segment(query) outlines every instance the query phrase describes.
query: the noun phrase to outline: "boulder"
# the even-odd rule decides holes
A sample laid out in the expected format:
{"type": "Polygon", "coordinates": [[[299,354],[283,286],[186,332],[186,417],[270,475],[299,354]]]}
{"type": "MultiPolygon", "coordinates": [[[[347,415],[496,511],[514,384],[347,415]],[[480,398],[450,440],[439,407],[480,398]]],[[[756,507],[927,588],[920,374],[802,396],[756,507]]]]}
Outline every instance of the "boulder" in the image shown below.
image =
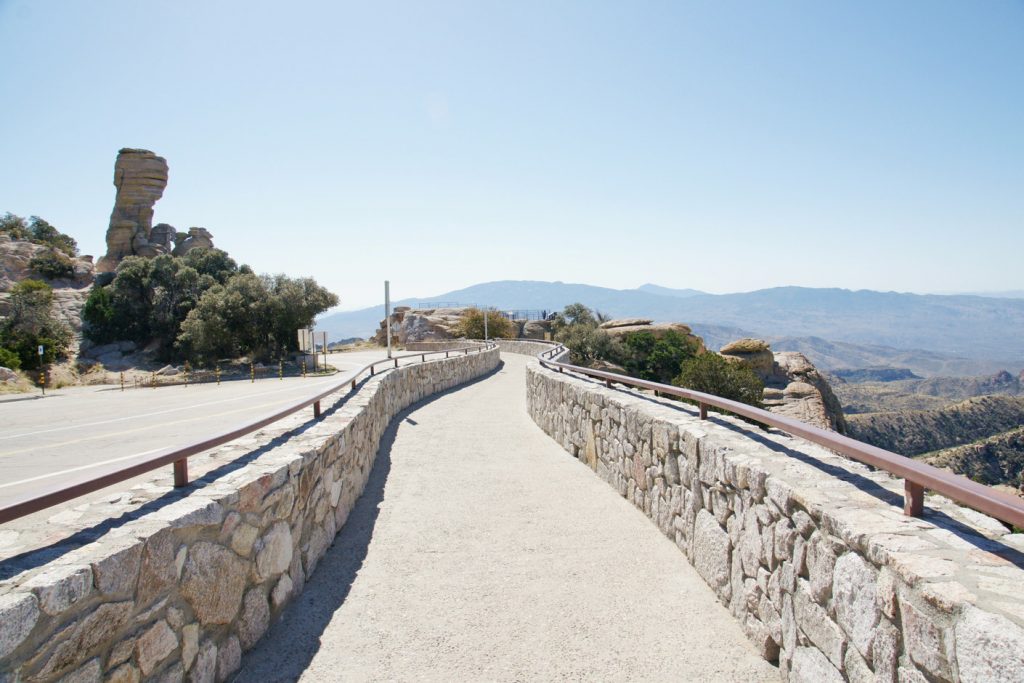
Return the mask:
{"type": "Polygon", "coordinates": [[[607,321],[601,324],[599,327],[606,330],[615,328],[626,327],[645,326],[653,323],[653,319],[631,318],[624,318],[607,321]]]}
{"type": "MultiPolygon", "coordinates": [[[[437,341],[452,339],[458,336],[458,329],[469,308],[412,309],[408,307],[399,307],[391,314],[391,330],[393,343],[404,344],[408,342],[437,341]]],[[[386,321],[381,321],[380,328],[374,337],[377,344],[386,344],[386,321]]]]}
{"type": "Polygon", "coordinates": [[[763,400],[766,409],[826,429],[845,433],[846,427],[841,405],[825,378],[803,354],[796,352],[772,352],[768,343],[762,340],[746,338],[733,342],[722,347],[721,352],[724,357],[751,366],[765,384],[763,400]]]}
{"type": "Polygon", "coordinates": [[[188,236],[177,242],[172,253],[176,256],[183,256],[194,249],[199,248],[213,248],[212,234],[204,228],[200,227],[189,227],[188,236]]]}
{"type": "Polygon", "coordinates": [[[771,373],[774,361],[774,356],[767,342],[757,339],[745,338],[730,343],[721,348],[720,353],[727,358],[744,362],[755,370],[763,379],[771,373]]]}
{"type": "Polygon", "coordinates": [[[524,323],[521,334],[522,337],[528,339],[537,339],[542,340],[547,339],[551,331],[551,322],[547,320],[532,320],[524,323]]]}
{"type": "Polygon", "coordinates": [[[161,197],[166,186],[168,177],[168,166],[165,159],[148,150],[124,148],[119,151],[115,165],[114,184],[117,189],[114,206],[106,236],[107,252],[96,265],[97,272],[113,272],[124,257],[135,254],[156,255],[159,246],[150,243],[154,205],[161,197]]]}

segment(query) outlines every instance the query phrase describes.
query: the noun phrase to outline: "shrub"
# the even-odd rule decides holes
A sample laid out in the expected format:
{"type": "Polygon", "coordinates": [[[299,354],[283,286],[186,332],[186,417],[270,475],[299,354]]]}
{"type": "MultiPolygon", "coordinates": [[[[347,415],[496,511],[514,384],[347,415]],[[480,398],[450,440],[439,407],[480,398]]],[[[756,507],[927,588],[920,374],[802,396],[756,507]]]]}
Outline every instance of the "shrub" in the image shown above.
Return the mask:
{"type": "Polygon", "coordinates": [[[9,369],[16,370],[20,369],[21,365],[19,356],[13,351],[7,348],[0,347],[0,367],[5,367],[9,369]]]}
{"type": "Polygon", "coordinates": [[[672,382],[677,386],[740,402],[756,407],[763,407],[762,401],[764,384],[751,368],[741,363],[732,362],[715,353],[706,353],[684,361],[679,376],[672,382]]]}
{"type": "Polygon", "coordinates": [[[22,368],[39,367],[38,345],[44,346],[43,363],[50,363],[63,356],[72,338],[71,330],[53,315],[53,289],[42,281],[24,280],[15,285],[10,292],[8,316],[0,327],[0,345],[18,355],[22,368]]]}
{"type": "Polygon", "coordinates": [[[627,334],[616,343],[611,354],[612,360],[623,367],[629,375],[643,379],[663,383],[671,383],[679,374],[685,362],[695,357],[699,349],[699,343],[683,334],[670,330],[659,336],[647,331],[640,331],[627,334]]]}
{"type": "MultiPolygon", "coordinates": [[[[470,339],[484,339],[484,311],[476,308],[471,308],[463,316],[456,330],[456,335],[470,339]]],[[[514,324],[494,309],[488,309],[487,314],[487,336],[491,338],[513,338],[517,336],[517,330],[514,324]]]]}
{"type": "Polygon", "coordinates": [[[49,248],[32,258],[29,262],[29,267],[36,273],[49,280],[69,279],[74,277],[74,266],[70,258],[62,252],[49,248]]]}

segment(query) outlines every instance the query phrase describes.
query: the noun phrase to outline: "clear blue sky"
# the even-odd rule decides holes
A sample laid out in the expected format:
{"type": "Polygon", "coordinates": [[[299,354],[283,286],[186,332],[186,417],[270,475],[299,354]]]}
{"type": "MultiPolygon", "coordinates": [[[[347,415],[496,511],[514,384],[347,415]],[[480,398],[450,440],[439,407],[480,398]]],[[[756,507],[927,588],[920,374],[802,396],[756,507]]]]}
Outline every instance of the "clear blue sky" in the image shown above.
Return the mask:
{"type": "Polygon", "coordinates": [[[343,309],[375,304],[385,278],[392,279],[394,297],[430,295],[495,278],[561,280],[624,288],[648,282],[726,293],[787,284],[925,292],[1021,289],[1024,246],[1024,3],[1013,0],[889,2],[245,2],[0,0],[0,211],[40,215],[77,238],[84,252],[100,255],[114,195],[112,167],[120,146],[151,148],[170,162],[170,184],[155,210],[157,222],[208,228],[220,246],[261,272],[311,274],[340,295],[343,309]]]}

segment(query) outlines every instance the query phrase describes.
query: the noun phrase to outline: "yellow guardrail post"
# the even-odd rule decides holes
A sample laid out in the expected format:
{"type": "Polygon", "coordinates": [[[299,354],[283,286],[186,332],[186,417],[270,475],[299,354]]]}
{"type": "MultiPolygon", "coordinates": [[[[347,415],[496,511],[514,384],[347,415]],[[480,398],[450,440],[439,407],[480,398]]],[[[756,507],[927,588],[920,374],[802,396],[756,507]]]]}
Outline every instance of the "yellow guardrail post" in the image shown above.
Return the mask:
{"type": "Polygon", "coordinates": [[[251,383],[255,383],[255,377],[254,362],[250,360],[250,369],[251,383]]]}
{"type": "Polygon", "coordinates": [[[219,386],[221,382],[221,372],[219,364],[216,367],[215,372],[217,385],[219,386]]]}
{"type": "Polygon", "coordinates": [[[283,357],[279,362],[279,379],[283,381],[283,357]]]}

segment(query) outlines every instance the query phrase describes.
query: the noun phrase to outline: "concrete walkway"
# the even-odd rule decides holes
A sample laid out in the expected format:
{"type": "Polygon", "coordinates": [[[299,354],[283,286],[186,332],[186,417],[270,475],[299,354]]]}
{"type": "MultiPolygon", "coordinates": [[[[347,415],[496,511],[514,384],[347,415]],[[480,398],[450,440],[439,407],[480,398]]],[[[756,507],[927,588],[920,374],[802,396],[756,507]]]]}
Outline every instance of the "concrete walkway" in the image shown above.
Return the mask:
{"type": "Polygon", "coordinates": [[[368,488],[303,593],[244,660],[237,681],[456,681],[525,680],[776,681],[779,672],[756,655],[738,626],[677,549],[645,517],[540,431],[525,413],[525,357],[503,353],[504,365],[496,374],[413,407],[397,419],[381,448],[368,488]]]}

